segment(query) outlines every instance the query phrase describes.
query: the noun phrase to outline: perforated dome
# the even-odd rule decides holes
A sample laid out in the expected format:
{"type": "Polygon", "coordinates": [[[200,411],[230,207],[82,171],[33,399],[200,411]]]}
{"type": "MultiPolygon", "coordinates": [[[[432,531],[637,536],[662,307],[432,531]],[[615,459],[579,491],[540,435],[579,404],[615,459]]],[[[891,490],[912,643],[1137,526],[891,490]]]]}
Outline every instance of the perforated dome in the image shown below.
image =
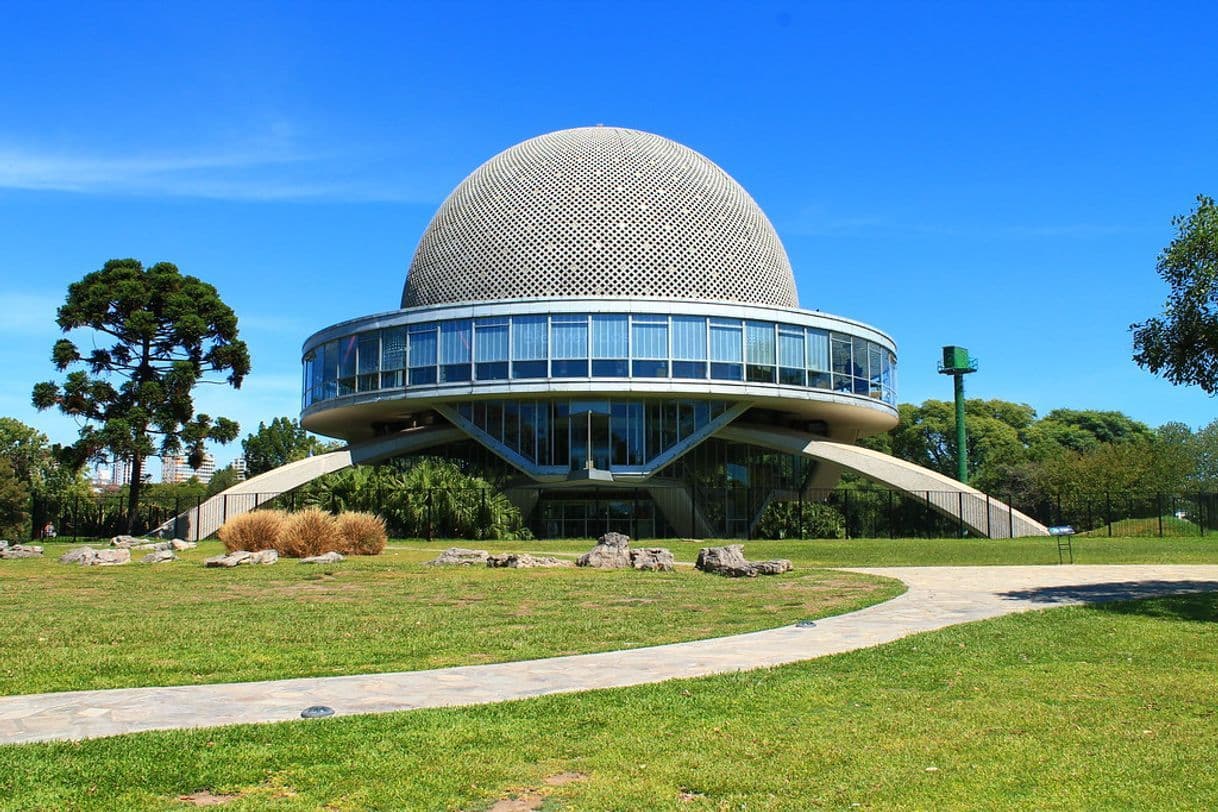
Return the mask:
{"type": "Polygon", "coordinates": [[[446,199],[422,236],[410,267],[402,298],[402,307],[461,302],[525,298],[593,296],[710,300],[796,307],[798,302],[792,271],[783,246],[766,216],[742,187],[716,164],[689,148],[651,133],[610,127],[588,127],[555,132],[527,140],[493,157],[470,175],[446,199]]]}

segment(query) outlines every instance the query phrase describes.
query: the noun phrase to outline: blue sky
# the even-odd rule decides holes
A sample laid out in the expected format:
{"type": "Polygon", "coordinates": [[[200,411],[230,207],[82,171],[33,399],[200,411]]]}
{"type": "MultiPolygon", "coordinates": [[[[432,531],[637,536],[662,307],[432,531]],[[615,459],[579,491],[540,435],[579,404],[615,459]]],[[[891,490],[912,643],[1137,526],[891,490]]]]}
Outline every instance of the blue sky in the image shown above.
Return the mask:
{"type": "MultiPolygon", "coordinates": [[[[528,3],[22,3],[4,2],[0,43],[0,202],[0,413],[27,421],[64,443],[76,436],[73,422],[29,406],[32,382],[52,378],[53,314],[68,284],[113,256],[170,262],[215,284],[238,314],[255,366],[242,391],[203,387],[199,409],[239,419],[245,431],[278,415],[299,413],[299,343],[312,331],[335,321],[395,307],[416,240],[446,193],[483,160],[526,137],[561,128],[600,123],[655,131],[702,152],[743,183],[775,223],[795,268],[802,305],[868,321],[897,338],[903,402],[950,397],[950,382],[934,372],[941,344],[964,344],[982,361],[968,394],[1030,403],[1042,414],[1055,407],[1120,409],[1155,426],[1174,419],[1199,427],[1217,416],[1215,401],[1196,388],[1175,388],[1132,364],[1128,325],[1158,312],[1166,294],[1153,263],[1197,193],[1218,194],[1218,6],[1212,3],[528,3]]],[[[240,451],[236,444],[216,451],[221,463],[240,451]]]]}

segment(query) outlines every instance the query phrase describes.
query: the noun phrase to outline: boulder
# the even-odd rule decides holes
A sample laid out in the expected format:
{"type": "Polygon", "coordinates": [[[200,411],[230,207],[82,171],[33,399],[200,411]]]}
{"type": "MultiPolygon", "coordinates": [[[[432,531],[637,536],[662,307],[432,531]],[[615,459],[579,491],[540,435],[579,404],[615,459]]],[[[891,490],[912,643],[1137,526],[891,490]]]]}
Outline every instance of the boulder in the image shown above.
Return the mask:
{"type": "Polygon", "coordinates": [[[251,553],[249,558],[241,563],[270,565],[278,561],[279,555],[277,551],[273,549],[265,549],[251,553]]]}
{"type": "Polygon", "coordinates": [[[131,549],[141,550],[164,551],[171,551],[174,549],[172,543],[168,541],[159,541],[157,542],[145,542],[137,544],[131,546],[131,549]]]}
{"type": "Polygon", "coordinates": [[[328,564],[337,563],[343,561],[345,557],[342,554],[332,551],[316,556],[301,558],[299,563],[306,564],[328,564]]]}
{"type": "Polygon", "coordinates": [[[245,562],[253,556],[251,552],[239,550],[228,554],[216,556],[205,559],[203,563],[205,567],[220,567],[231,568],[245,562]]]}
{"type": "Polygon", "coordinates": [[[785,559],[751,562],[758,575],[774,575],[786,573],[792,570],[792,565],[791,561],[785,559]]]}
{"type": "Polygon", "coordinates": [[[779,574],[792,570],[791,562],[787,560],[779,560],[760,562],[751,562],[745,559],[743,553],[743,545],[736,544],[724,546],[700,549],[695,565],[698,570],[733,577],[754,577],[758,575],[772,575],[779,574]]]}
{"type": "Polygon", "coordinates": [[[81,563],[86,565],[109,566],[124,565],[130,563],[131,559],[131,554],[129,549],[104,549],[96,550],[96,557],[87,562],[82,560],[81,563]]]}
{"type": "Polygon", "coordinates": [[[197,542],[186,541],[178,538],[174,538],[169,542],[173,550],[180,551],[197,548],[197,542]]]}
{"type": "Polygon", "coordinates": [[[4,550],[9,548],[11,546],[9,541],[7,540],[0,539],[0,550],[4,550]]]}
{"type": "Polygon", "coordinates": [[[535,556],[525,553],[504,553],[487,556],[487,567],[496,568],[536,568],[567,567],[571,566],[571,562],[548,556],[535,556]]]}
{"type": "Polygon", "coordinates": [[[112,538],[110,542],[111,546],[123,548],[129,548],[137,544],[142,543],[140,539],[127,535],[119,535],[112,538]]]}
{"type": "Polygon", "coordinates": [[[36,545],[10,544],[0,550],[0,559],[17,559],[41,557],[43,554],[43,547],[36,545]]]}
{"type": "Polygon", "coordinates": [[[445,550],[435,559],[427,563],[434,566],[443,566],[456,565],[467,566],[471,565],[478,566],[486,565],[488,557],[488,551],[454,547],[450,547],[445,550]]]}
{"type": "Polygon", "coordinates": [[[593,549],[579,557],[576,562],[577,566],[612,569],[628,569],[632,567],[631,555],[629,549],[629,537],[617,532],[609,532],[599,538],[596,545],[593,549]]]}
{"type": "Polygon", "coordinates": [[[171,550],[156,550],[144,556],[141,560],[142,563],[149,564],[155,564],[169,562],[177,560],[175,553],[171,550]]]}
{"type": "Polygon", "coordinates": [[[75,563],[83,565],[92,565],[97,557],[98,551],[91,547],[83,546],[71,550],[64,554],[58,559],[60,563],[75,563]]]}
{"type": "Polygon", "coordinates": [[[632,566],[635,570],[654,571],[673,571],[675,567],[674,555],[666,548],[643,548],[630,551],[630,558],[632,566]]]}

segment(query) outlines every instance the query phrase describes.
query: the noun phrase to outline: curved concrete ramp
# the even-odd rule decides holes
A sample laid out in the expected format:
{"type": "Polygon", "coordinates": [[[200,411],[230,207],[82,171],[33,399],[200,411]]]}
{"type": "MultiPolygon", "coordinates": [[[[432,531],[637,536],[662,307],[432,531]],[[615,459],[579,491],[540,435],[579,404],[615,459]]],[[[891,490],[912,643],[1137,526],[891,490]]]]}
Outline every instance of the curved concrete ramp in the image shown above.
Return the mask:
{"type": "Polygon", "coordinates": [[[281,494],[296,488],[322,476],[354,465],[374,463],[394,456],[423,450],[430,447],[460,440],[463,436],[460,431],[449,426],[429,426],[407,430],[355,444],[340,450],[310,457],[284,465],[251,478],[215,495],[199,505],[182,513],[156,531],[185,539],[203,539],[214,533],[230,518],[252,510],[281,494]]]}
{"type": "Polygon", "coordinates": [[[875,482],[895,489],[921,500],[939,512],[962,522],[975,535],[992,538],[1048,535],[1047,528],[1033,519],[984,493],[934,471],[877,451],[833,441],[799,431],[746,424],[733,424],[717,431],[716,436],[726,440],[748,444],[829,462],[855,472],[875,482]]]}

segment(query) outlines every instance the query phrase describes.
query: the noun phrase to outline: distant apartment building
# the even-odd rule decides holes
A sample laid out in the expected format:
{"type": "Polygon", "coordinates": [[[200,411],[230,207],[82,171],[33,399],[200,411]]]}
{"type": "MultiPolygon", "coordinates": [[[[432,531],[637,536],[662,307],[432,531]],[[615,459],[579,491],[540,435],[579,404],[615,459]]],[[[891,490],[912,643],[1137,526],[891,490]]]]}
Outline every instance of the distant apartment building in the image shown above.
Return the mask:
{"type": "Polygon", "coordinates": [[[182,455],[165,455],[161,457],[162,471],[161,482],[166,483],[175,483],[186,482],[194,478],[203,483],[208,483],[211,479],[215,472],[215,459],[210,453],[206,453],[201,465],[197,470],[191,467],[186,456],[182,455]]]}

